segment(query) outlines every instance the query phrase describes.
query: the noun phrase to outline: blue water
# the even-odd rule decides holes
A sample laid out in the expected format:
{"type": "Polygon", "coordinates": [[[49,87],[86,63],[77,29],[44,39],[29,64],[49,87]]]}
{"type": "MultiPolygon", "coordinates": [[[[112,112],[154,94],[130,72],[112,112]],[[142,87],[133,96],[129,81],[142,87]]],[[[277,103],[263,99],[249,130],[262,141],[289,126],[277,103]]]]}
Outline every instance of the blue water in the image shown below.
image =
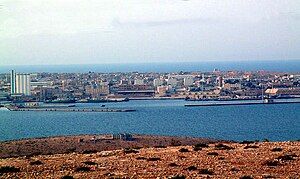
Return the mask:
{"type": "Polygon", "coordinates": [[[211,61],[193,62],[171,63],[153,63],[119,64],[109,64],[75,65],[44,65],[22,66],[0,66],[0,73],[8,73],[12,69],[14,69],[18,72],[60,72],[79,73],[92,71],[93,72],[101,72],[105,73],[112,72],[131,72],[135,71],[142,72],[168,72],[191,71],[211,71],[215,68],[224,71],[232,70],[249,71],[255,71],[262,70],[278,72],[300,72],[300,60],[295,60],[259,61],[251,60],[249,61],[211,61]]]}
{"type": "MultiPolygon", "coordinates": [[[[179,100],[142,100],[140,101],[132,101],[121,103],[106,103],[107,107],[129,108],[136,109],[136,112],[120,113],[97,113],[69,112],[16,112],[0,110],[0,141],[27,138],[64,135],[89,134],[95,134],[125,132],[144,134],[150,134],[180,136],[207,137],[212,138],[234,140],[261,140],[266,138],[272,141],[276,141],[295,140],[300,139],[300,104],[255,105],[245,106],[222,106],[200,107],[184,107],[183,105],[187,103],[196,103],[179,100]]],[[[80,107],[92,107],[99,106],[102,104],[76,104],[80,107]]]]}

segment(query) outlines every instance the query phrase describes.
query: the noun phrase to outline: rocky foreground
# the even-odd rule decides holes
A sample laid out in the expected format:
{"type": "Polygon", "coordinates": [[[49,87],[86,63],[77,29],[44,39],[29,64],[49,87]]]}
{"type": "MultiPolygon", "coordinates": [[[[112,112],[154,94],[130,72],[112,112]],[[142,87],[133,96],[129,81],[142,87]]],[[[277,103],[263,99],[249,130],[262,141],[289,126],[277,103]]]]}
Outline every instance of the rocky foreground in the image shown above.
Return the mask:
{"type": "Polygon", "coordinates": [[[240,143],[215,141],[213,142],[205,141],[201,141],[197,144],[191,145],[172,146],[158,145],[153,147],[141,148],[137,146],[133,147],[106,151],[74,152],[63,154],[39,155],[34,155],[0,159],[0,178],[245,178],[300,178],[300,142],[244,142],[240,143]]]}

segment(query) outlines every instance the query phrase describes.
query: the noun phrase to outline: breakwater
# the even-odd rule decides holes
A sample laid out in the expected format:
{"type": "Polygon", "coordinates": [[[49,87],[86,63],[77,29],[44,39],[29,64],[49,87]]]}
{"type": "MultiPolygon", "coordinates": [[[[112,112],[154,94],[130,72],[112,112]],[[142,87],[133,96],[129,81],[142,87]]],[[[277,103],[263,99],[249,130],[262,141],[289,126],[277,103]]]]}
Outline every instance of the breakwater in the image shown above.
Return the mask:
{"type": "Polygon", "coordinates": [[[133,112],[137,110],[131,109],[123,109],[105,108],[76,108],[78,109],[70,108],[7,108],[11,111],[42,111],[59,112],[133,112]]]}

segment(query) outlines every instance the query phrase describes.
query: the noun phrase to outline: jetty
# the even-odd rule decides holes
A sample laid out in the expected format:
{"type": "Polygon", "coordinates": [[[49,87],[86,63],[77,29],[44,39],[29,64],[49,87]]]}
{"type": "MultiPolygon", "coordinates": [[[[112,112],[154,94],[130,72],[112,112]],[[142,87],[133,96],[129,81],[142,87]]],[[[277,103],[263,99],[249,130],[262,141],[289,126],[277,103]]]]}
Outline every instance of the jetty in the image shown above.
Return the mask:
{"type": "Polygon", "coordinates": [[[232,106],[249,105],[268,105],[275,104],[273,105],[278,104],[291,104],[300,103],[300,101],[284,101],[282,102],[247,102],[243,103],[245,102],[231,103],[214,103],[198,104],[186,104],[183,106],[188,107],[199,107],[204,106],[202,107],[207,106],[232,106]]]}
{"type": "Polygon", "coordinates": [[[59,112],[133,112],[137,110],[133,109],[125,109],[107,108],[7,108],[8,110],[13,111],[42,111],[59,112]]]}

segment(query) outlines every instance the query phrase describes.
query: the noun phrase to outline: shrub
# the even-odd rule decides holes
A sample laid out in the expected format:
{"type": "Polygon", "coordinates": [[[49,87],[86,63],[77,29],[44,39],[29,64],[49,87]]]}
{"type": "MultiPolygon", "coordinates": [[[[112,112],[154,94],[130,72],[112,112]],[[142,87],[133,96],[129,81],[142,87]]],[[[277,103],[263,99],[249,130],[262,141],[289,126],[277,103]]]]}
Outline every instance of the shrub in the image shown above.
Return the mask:
{"type": "Polygon", "coordinates": [[[200,169],[199,171],[199,175],[200,174],[213,175],[213,171],[212,171],[208,169],[200,169]]]}
{"type": "Polygon", "coordinates": [[[248,175],[247,175],[240,177],[240,179],[253,179],[253,177],[248,175]]]}
{"type": "Polygon", "coordinates": [[[269,160],[265,162],[264,161],[264,165],[268,166],[273,167],[280,165],[281,164],[277,161],[273,160],[269,160]]]}
{"type": "Polygon", "coordinates": [[[159,146],[154,146],[154,148],[166,148],[168,147],[161,145],[157,145],[159,146]]]}
{"type": "Polygon", "coordinates": [[[193,149],[194,151],[198,151],[203,150],[201,149],[203,148],[194,146],[193,149]]]}
{"type": "Polygon", "coordinates": [[[75,172],[87,172],[91,170],[89,167],[77,167],[76,169],[75,167],[75,172]]]}
{"type": "Polygon", "coordinates": [[[224,144],[219,144],[215,145],[215,148],[218,150],[229,150],[234,149],[234,148],[224,144]]]}
{"type": "Polygon", "coordinates": [[[97,163],[90,161],[84,161],[86,162],[81,162],[87,165],[97,165],[97,163]]]}
{"type": "Polygon", "coordinates": [[[180,166],[178,164],[174,163],[170,163],[169,166],[171,167],[175,167],[180,166]]]}
{"type": "Polygon", "coordinates": [[[172,179],[183,179],[187,178],[183,175],[176,175],[168,178],[172,179]]]}
{"type": "Polygon", "coordinates": [[[74,179],[74,177],[73,176],[65,175],[67,176],[64,176],[60,179],[74,179]]]}
{"type": "Polygon", "coordinates": [[[276,158],[279,160],[286,161],[290,160],[294,160],[295,159],[293,158],[298,156],[294,154],[285,154],[287,155],[283,155],[276,158]]]}
{"type": "Polygon", "coordinates": [[[30,162],[30,165],[42,165],[43,163],[41,161],[38,160],[30,162]]]}
{"type": "Polygon", "coordinates": [[[245,140],[245,141],[240,142],[240,144],[252,144],[256,142],[254,141],[249,141],[245,140]]]}
{"type": "Polygon", "coordinates": [[[125,154],[136,153],[140,152],[139,151],[134,149],[126,148],[123,150],[125,154]]]}
{"type": "Polygon", "coordinates": [[[148,158],[142,157],[138,157],[135,159],[140,160],[146,160],[148,158]]]}
{"type": "Polygon", "coordinates": [[[20,172],[20,169],[13,166],[4,166],[0,167],[0,174],[3,173],[9,173],[20,172]]]}
{"type": "Polygon", "coordinates": [[[273,152],[279,152],[283,150],[282,148],[276,147],[270,150],[273,152]]]}
{"type": "Polygon", "coordinates": [[[207,155],[216,156],[220,155],[216,152],[208,152],[207,155]]]}
{"type": "Polygon", "coordinates": [[[189,166],[187,169],[187,170],[192,171],[198,170],[197,169],[197,167],[193,166],[189,166]]]}
{"type": "Polygon", "coordinates": [[[152,158],[148,158],[147,161],[159,161],[161,159],[157,157],[150,157],[152,158]]]}
{"type": "Polygon", "coordinates": [[[177,140],[172,139],[170,145],[173,146],[180,146],[181,144],[181,142],[177,140]]]}
{"type": "Polygon", "coordinates": [[[97,153],[97,150],[85,150],[81,153],[84,154],[90,154],[97,153]]]}
{"type": "Polygon", "coordinates": [[[181,148],[180,150],[179,148],[179,152],[189,152],[189,150],[185,148],[181,148]]]}
{"type": "Polygon", "coordinates": [[[252,149],[259,148],[258,146],[254,145],[248,145],[243,148],[245,149],[247,149],[254,148],[252,149]]]}
{"type": "Polygon", "coordinates": [[[193,146],[195,147],[204,148],[208,148],[210,146],[208,144],[204,143],[199,143],[193,146]]]}

